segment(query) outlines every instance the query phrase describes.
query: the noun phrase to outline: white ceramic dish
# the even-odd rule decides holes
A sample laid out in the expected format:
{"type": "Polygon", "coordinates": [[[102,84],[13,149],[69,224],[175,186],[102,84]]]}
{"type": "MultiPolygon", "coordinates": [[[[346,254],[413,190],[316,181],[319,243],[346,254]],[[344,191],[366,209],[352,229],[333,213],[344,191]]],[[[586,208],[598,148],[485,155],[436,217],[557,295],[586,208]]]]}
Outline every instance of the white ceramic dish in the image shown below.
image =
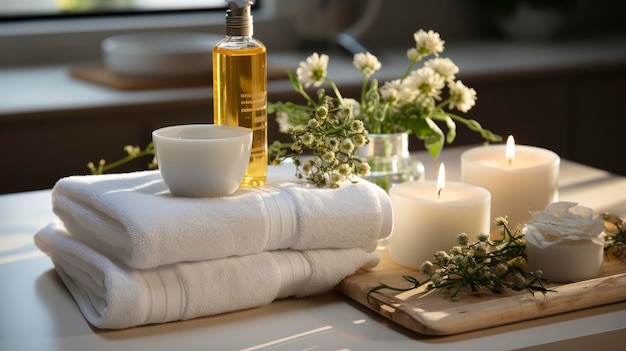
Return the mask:
{"type": "Polygon", "coordinates": [[[158,32],[154,33],[135,33],[118,35],[107,38],[102,41],[101,46],[104,61],[108,68],[119,74],[138,76],[179,76],[210,73],[212,68],[212,50],[216,43],[224,37],[222,35],[190,32],[158,32]]]}
{"type": "Polygon", "coordinates": [[[190,124],[166,127],[155,130],[152,134],[160,172],[164,181],[174,196],[189,197],[208,197],[227,196],[237,190],[244,177],[250,157],[252,138],[252,130],[244,127],[223,125],[205,124],[190,124]]]}

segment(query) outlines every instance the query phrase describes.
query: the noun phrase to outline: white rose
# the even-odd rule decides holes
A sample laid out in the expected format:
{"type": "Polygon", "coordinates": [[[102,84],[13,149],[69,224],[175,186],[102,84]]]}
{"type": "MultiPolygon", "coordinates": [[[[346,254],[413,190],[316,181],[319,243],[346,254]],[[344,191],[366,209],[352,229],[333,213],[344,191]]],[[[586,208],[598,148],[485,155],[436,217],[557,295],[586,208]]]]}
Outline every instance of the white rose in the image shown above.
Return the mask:
{"type": "Polygon", "coordinates": [[[538,247],[544,248],[563,241],[589,240],[597,244],[604,244],[604,236],[601,235],[603,230],[604,220],[599,216],[594,219],[592,210],[572,202],[556,202],[546,207],[545,211],[541,211],[533,212],[533,218],[525,222],[526,229],[525,232],[526,240],[530,243],[538,247]]]}

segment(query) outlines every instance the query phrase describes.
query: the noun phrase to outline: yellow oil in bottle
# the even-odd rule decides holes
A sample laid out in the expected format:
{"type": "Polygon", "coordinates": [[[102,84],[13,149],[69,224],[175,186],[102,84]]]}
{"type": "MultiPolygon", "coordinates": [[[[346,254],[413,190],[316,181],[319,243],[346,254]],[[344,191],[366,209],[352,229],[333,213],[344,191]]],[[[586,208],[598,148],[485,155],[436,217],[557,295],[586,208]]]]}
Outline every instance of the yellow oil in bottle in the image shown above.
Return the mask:
{"type": "Polygon", "coordinates": [[[253,140],[249,165],[241,185],[248,187],[264,185],[266,179],[268,158],[267,153],[267,90],[266,49],[262,44],[253,46],[239,47],[232,46],[227,42],[223,46],[217,45],[213,51],[214,122],[218,124],[232,125],[246,127],[253,130],[253,140]]]}

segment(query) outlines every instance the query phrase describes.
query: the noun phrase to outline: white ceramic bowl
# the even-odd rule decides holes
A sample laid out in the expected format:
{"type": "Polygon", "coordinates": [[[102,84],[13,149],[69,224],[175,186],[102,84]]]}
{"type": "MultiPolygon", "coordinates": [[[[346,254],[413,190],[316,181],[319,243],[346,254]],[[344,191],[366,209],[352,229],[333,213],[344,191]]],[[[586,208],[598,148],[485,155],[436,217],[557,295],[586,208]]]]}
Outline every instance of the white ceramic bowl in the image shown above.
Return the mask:
{"type": "Polygon", "coordinates": [[[189,197],[213,197],[230,195],[237,190],[244,177],[249,162],[252,140],[252,130],[244,127],[208,124],[192,124],[166,127],[155,130],[152,135],[160,171],[164,181],[174,196],[189,197]]]}
{"type": "Polygon", "coordinates": [[[212,50],[216,43],[224,37],[220,35],[190,32],[157,32],[155,33],[135,33],[118,35],[106,38],[102,41],[101,46],[104,61],[107,67],[117,73],[138,76],[181,76],[199,74],[209,74],[212,69],[212,50]]]}

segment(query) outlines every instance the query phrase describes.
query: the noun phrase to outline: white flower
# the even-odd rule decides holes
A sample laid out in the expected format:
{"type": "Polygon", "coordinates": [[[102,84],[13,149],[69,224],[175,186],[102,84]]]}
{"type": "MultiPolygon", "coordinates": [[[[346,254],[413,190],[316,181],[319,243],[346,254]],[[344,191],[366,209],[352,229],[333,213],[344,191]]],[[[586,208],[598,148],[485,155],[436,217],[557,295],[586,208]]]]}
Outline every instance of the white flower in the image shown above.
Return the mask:
{"type": "Polygon", "coordinates": [[[301,139],[303,145],[308,146],[312,145],[315,141],[315,137],[310,132],[306,132],[301,138],[301,139]]]}
{"type": "Polygon", "coordinates": [[[525,222],[526,228],[525,234],[527,241],[538,247],[544,248],[563,241],[589,240],[597,244],[604,244],[604,239],[601,234],[604,227],[604,219],[600,216],[593,218],[593,211],[589,208],[584,207],[572,202],[557,202],[547,206],[544,212],[538,211],[533,213],[533,218],[525,222]]]}
{"type": "Polygon", "coordinates": [[[458,244],[463,246],[467,246],[469,241],[469,236],[465,233],[461,233],[457,235],[456,240],[458,244]]]}
{"type": "Polygon", "coordinates": [[[337,168],[337,172],[345,177],[346,177],[352,174],[352,168],[350,165],[343,163],[337,168]]]}
{"type": "Polygon", "coordinates": [[[298,81],[306,87],[313,85],[316,87],[320,86],[324,81],[327,75],[327,67],[329,59],[329,56],[325,54],[319,55],[318,53],[314,53],[307,58],[306,61],[300,62],[299,66],[296,71],[298,81]]]}
{"type": "Polygon", "coordinates": [[[429,275],[433,273],[434,273],[434,266],[431,261],[426,261],[422,263],[420,270],[424,273],[429,275]]]}
{"type": "Polygon", "coordinates": [[[458,81],[449,83],[448,86],[450,94],[450,99],[449,108],[451,109],[455,108],[462,112],[466,112],[470,110],[475,104],[477,98],[477,94],[475,90],[466,86],[460,80],[458,81]]]}
{"type": "Polygon", "coordinates": [[[438,100],[441,99],[441,91],[445,86],[445,81],[442,76],[438,74],[430,67],[423,67],[414,71],[409,75],[407,84],[411,85],[415,89],[416,89],[424,95],[434,98],[438,100]]]}
{"type": "Polygon", "coordinates": [[[356,68],[360,70],[363,74],[369,77],[370,76],[377,71],[381,69],[382,66],[377,57],[368,52],[366,53],[358,53],[354,55],[353,64],[356,68]]]}
{"type": "Polygon", "coordinates": [[[363,121],[359,120],[355,120],[351,123],[350,128],[351,132],[356,133],[365,139],[365,136],[364,136],[360,134],[364,132],[364,126],[363,121]]]}
{"type": "Polygon", "coordinates": [[[333,171],[330,176],[329,182],[331,187],[338,187],[340,183],[344,181],[346,177],[337,171],[333,171]]]}
{"type": "Polygon", "coordinates": [[[401,93],[403,86],[402,82],[399,78],[395,80],[385,82],[383,86],[379,90],[382,100],[389,102],[393,104],[399,102],[401,93]]]}
{"type": "Polygon", "coordinates": [[[352,137],[352,141],[353,141],[355,147],[357,148],[361,147],[365,145],[367,141],[367,138],[362,134],[357,134],[352,137]]]}
{"type": "Polygon", "coordinates": [[[130,157],[131,156],[136,157],[141,151],[141,150],[138,146],[126,145],[124,148],[124,149],[130,157]]]}
{"type": "Polygon", "coordinates": [[[447,81],[453,81],[456,75],[459,71],[459,69],[453,61],[448,58],[434,58],[429,60],[424,63],[425,66],[430,68],[440,75],[447,81]]]}
{"type": "Polygon", "coordinates": [[[349,109],[353,110],[352,111],[353,116],[358,116],[360,113],[360,103],[356,99],[350,98],[343,98],[342,101],[342,107],[349,109]]]}
{"type": "Polygon", "coordinates": [[[431,54],[438,56],[444,49],[444,41],[440,39],[440,34],[431,30],[427,32],[421,29],[414,34],[414,38],[416,43],[416,48],[421,56],[425,56],[431,54]]]}
{"type": "Polygon", "coordinates": [[[277,111],[276,116],[276,120],[279,126],[279,131],[282,133],[289,133],[289,127],[291,127],[291,125],[289,119],[289,115],[287,112],[281,111],[277,111]]]}
{"type": "Polygon", "coordinates": [[[354,150],[355,146],[351,139],[344,139],[341,141],[340,150],[343,152],[348,154],[350,153],[354,150]]]}
{"type": "Polygon", "coordinates": [[[408,48],[406,55],[409,60],[413,62],[416,62],[422,57],[417,49],[418,48],[410,48],[409,50],[408,48]]]}

